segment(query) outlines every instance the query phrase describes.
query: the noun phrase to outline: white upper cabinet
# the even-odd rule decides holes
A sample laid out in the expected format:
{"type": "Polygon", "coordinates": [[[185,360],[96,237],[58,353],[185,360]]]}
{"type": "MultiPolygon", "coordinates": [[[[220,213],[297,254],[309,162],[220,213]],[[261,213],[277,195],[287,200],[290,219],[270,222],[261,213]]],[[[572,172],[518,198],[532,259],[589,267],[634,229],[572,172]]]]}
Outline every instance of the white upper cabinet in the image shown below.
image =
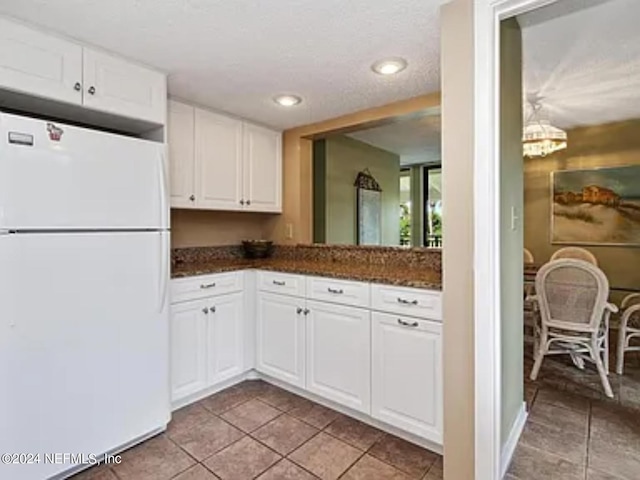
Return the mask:
{"type": "Polygon", "coordinates": [[[168,138],[170,162],[170,199],[172,207],[183,208],[195,208],[195,173],[194,150],[195,126],[195,109],[188,105],[173,101],[168,101],[168,138]]]}
{"type": "Polygon", "coordinates": [[[282,166],[281,133],[250,124],[244,123],[244,170],[244,200],[249,210],[269,212],[280,212],[282,208],[282,166]]]}
{"type": "Polygon", "coordinates": [[[148,69],[114,56],[84,47],[83,52],[84,92],[84,105],[93,109],[148,121],[159,124],[165,124],[166,108],[166,79],[164,74],[148,69]]]}
{"type": "Polygon", "coordinates": [[[196,200],[198,208],[221,210],[243,210],[242,189],[242,125],[241,121],[196,108],[195,119],[195,160],[196,182],[196,200]]]}
{"type": "Polygon", "coordinates": [[[176,208],[193,208],[211,210],[265,212],[282,212],[282,161],[281,132],[271,130],[250,124],[237,119],[174,101],[169,101],[169,142],[171,169],[171,207],[176,208]]]}
{"type": "Polygon", "coordinates": [[[82,105],[82,47],[78,44],[48,35],[2,18],[0,18],[0,86],[10,90],[69,103],[82,105]]]}
{"type": "Polygon", "coordinates": [[[160,125],[164,125],[166,121],[166,78],[164,74],[118,57],[87,47],[4,18],[0,18],[0,88],[46,99],[85,107],[89,109],[160,125]]]}

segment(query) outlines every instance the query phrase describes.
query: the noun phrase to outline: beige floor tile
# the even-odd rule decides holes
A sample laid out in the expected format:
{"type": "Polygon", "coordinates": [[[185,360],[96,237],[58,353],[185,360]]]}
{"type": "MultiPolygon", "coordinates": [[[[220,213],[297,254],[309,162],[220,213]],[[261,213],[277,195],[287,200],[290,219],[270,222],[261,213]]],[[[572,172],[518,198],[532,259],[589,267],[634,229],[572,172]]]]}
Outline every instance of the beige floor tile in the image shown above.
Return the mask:
{"type": "Polygon", "coordinates": [[[612,474],[627,480],[637,480],[640,476],[640,451],[633,445],[626,443],[623,437],[619,437],[609,434],[602,435],[593,431],[589,446],[589,466],[595,470],[612,474]]]}
{"type": "Polygon", "coordinates": [[[633,480],[631,479],[626,479],[606,473],[595,470],[588,468],[586,480],[633,480]]]}
{"type": "Polygon", "coordinates": [[[588,432],[589,418],[588,412],[575,410],[571,410],[548,403],[536,402],[531,409],[529,414],[528,421],[553,427],[557,427],[565,431],[569,431],[574,432],[578,435],[586,436],[588,432]]]}
{"type": "Polygon", "coordinates": [[[200,403],[195,403],[173,412],[171,420],[167,428],[167,433],[170,437],[175,434],[185,433],[198,425],[205,422],[212,417],[215,418],[213,414],[202,406],[200,403]]]}
{"type": "Polygon", "coordinates": [[[585,475],[585,467],[582,465],[577,465],[555,455],[520,444],[517,448],[508,473],[520,480],[583,480],[585,475]]]}
{"type": "Polygon", "coordinates": [[[260,480],[313,480],[318,478],[297,465],[286,459],[283,459],[257,478],[260,480]]]}
{"type": "Polygon", "coordinates": [[[369,454],[399,469],[411,477],[420,479],[438,459],[439,455],[413,444],[392,435],[386,434],[369,450],[369,454]]]}
{"type": "Polygon", "coordinates": [[[272,420],[281,414],[281,411],[257,399],[253,399],[230,410],[221,415],[222,418],[237,427],[246,432],[251,432],[272,420]]]}
{"type": "Polygon", "coordinates": [[[198,414],[187,420],[185,420],[169,431],[168,435],[174,442],[199,461],[201,461],[244,436],[243,432],[214,415],[208,414],[202,416],[198,414]],[[202,420],[197,423],[193,422],[194,418],[198,418],[202,420]]]}
{"type": "Polygon", "coordinates": [[[111,469],[105,465],[100,465],[88,469],[81,472],[73,476],[70,480],[118,480],[118,479],[111,469]]]}
{"type": "Polygon", "coordinates": [[[316,436],[289,455],[289,459],[306,469],[323,480],[334,480],[341,476],[362,454],[361,451],[325,433],[321,432],[316,436]]]}
{"type": "Polygon", "coordinates": [[[578,411],[584,413],[589,413],[590,402],[587,398],[559,390],[547,388],[541,388],[536,395],[536,402],[551,404],[560,407],[578,411]]]}
{"type": "Polygon", "coordinates": [[[281,459],[281,456],[255,440],[247,436],[211,457],[204,462],[205,466],[215,473],[218,476],[224,480],[242,480],[253,479],[265,471],[281,459]]]}
{"type": "Polygon", "coordinates": [[[323,429],[335,420],[340,414],[334,410],[325,407],[313,402],[308,402],[290,410],[289,414],[319,429],[323,429]]]}
{"type": "Polygon", "coordinates": [[[587,437],[588,433],[586,430],[580,433],[562,428],[562,426],[540,424],[530,420],[526,424],[520,440],[520,444],[535,448],[558,456],[567,460],[572,463],[582,465],[586,463],[587,445],[587,437]]]}
{"type": "Polygon", "coordinates": [[[409,477],[397,469],[369,455],[365,455],[340,478],[343,480],[369,480],[373,479],[380,480],[409,480],[409,477]]]}
{"type": "Polygon", "coordinates": [[[172,480],[218,480],[218,477],[216,476],[203,466],[201,464],[197,464],[179,475],[172,480]]]}
{"type": "Polygon", "coordinates": [[[120,480],[164,480],[169,479],[193,465],[195,461],[164,435],[160,435],[122,453],[122,463],[113,466],[112,468],[120,480]]]}
{"type": "Polygon", "coordinates": [[[361,450],[367,450],[378,440],[385,434],[381,431],[364,423],[345,415],[341,415],[327,427],[325,431],[330,434],[361,450]]]}
{"type": "Polygon", "coordinates": [[[252,436],[276,451],[283,455],[287,455],[318,433],[318,429],[299,420],[287,414],[284,414],[275,419],[253,432],[252,436]]]}

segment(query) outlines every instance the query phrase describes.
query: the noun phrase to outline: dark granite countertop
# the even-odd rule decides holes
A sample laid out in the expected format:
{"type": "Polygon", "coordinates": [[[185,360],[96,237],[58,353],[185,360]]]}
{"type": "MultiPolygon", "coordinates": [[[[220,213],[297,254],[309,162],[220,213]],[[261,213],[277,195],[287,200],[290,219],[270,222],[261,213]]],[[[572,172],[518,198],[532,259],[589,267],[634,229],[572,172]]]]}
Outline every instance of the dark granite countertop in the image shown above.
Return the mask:
{"type": "Polygon", "coordinates": [[[253,260],[238,258],[229,258],[225,259],[210,259],[193,262],[186,262],[178,263],[172,267],[172,278],[177,278],[250,269],[257,269],[305,275],[313,275],[341,279],[435,290],[441,290],[441,276],[439,271],[427,268],[409,268],[405,265],[397,266],[386,264],[374,264],[342,261],[332,262],[312,260],[303,260],[279,258],[253,260]]]}

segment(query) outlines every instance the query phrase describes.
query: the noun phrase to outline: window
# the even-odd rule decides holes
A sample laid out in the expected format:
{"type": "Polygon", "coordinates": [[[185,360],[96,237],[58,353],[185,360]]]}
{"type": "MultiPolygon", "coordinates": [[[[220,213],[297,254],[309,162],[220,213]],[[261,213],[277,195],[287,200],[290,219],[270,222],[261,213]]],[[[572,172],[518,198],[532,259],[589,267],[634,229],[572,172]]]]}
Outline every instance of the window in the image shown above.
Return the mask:
{"type": "Polygon", "coordinates": [[[425,166],[423,170],[424,180],[424,245],[428,247],[442,248],[442,172],[441,165],[435,165],[433,166],[425,166]]]}
{"type": "Polygon", "coordinates": [[[402,169],[400,173],[400,245],[405,246],[411,245],[412,228],[411,215],[412,217],[411,204],[411,171],[408,169],[402,169]]]}

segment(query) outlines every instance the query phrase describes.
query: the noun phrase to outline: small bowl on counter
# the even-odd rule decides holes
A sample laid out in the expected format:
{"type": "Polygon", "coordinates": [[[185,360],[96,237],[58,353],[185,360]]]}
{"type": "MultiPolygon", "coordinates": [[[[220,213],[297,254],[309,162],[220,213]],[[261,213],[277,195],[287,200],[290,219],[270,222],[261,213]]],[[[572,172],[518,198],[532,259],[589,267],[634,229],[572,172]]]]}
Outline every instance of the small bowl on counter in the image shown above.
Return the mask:
{"type": "Polygon", "coordinates": [[[273,251],[273,242],[265,240],[242,240],[242,246],[245,258],[253,259],[257,259],[266,258],[270,257],[273,251]]]}

